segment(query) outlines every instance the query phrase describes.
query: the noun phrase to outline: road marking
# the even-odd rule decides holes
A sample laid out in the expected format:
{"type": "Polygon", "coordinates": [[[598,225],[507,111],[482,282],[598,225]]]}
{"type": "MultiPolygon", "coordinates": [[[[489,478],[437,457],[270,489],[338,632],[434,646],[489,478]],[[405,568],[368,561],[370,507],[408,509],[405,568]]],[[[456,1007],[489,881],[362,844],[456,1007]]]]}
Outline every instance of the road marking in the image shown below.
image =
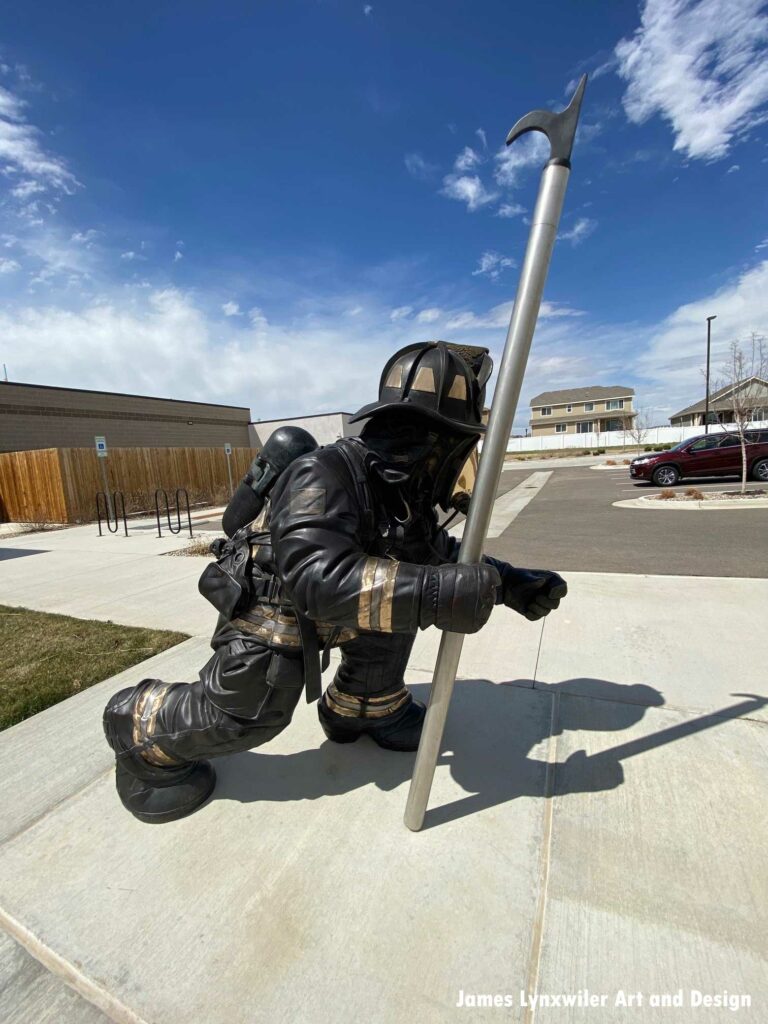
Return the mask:
{"type": "MultiPolygon", "coordinates": [[[[495,538],[500,537],[523,509],[539,492],[552,474],[552,470],[534,472],[521,483],[510,491],[496,499],[492,511],[487,538],[495,538]]],[[[456,538],[462,538],[465,520],[448,530],[450,535],[456,538]]]]}

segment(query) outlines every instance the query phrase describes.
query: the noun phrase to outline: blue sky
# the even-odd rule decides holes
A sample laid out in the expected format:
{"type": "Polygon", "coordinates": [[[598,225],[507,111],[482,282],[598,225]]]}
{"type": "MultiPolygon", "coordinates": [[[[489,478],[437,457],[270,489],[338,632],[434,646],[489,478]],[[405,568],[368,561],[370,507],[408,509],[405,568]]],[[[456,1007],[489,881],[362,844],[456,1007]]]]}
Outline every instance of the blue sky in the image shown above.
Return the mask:
{"type": "Polygon", "coordinates": [[[0,354],[12,380],[248,404],[257,418],[356,408],[373,397],[384,360],[402,344],[436,337],[488,345],[498,363],[543,159],[536,135],[504,149],[505,134],[519,116],[536,107],[563,107],[580,72],[590,73],[564,216],[516,425],[527,423],[526,400],[538,390],[594,383],[631,385],[654,423],[700,396],[706,316],[714,313],[715,366],[732,339],[768,332],[768,9],[760,0],[673,0],[507,3],[294,1],[219,4],[154,2],[17,5],[4,16],[0,53],[0,354]]]}

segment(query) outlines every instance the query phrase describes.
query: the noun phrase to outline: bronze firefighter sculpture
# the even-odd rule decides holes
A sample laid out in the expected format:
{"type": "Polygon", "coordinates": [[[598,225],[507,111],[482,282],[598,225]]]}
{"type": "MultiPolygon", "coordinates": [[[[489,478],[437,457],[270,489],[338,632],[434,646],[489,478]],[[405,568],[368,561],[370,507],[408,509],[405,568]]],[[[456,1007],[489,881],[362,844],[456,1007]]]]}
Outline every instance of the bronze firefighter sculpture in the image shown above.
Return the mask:
{"type": "Polygon", "coordinates": [[[486,350],[434,342],[409,345],[394,355],[383,369],[378,401],[361,409],[351,420],[365,422],[360,434],[319,448],[305,431],[283,427],[272,435],[233,498],[222,521],[228,538],[212,545],[218,560],[205,570],[199,587],[220,613],[211,644],[214,653],[193,684],[147,679],[114,695],[104,711],[105,735],[116,756],[117,791],[125,807],[143,822],[164,822],[183,817],[198,808],[213,791],[216,776],[208,758],[261,746],[287,727],[305,686],[308,700],[317,699],[321,730],[334,742],[349,743],[366,734],[382,748],[408,752],[417,749],[426,708],[408,691],[403,678],[417,630],[432,627],[471,634],[484,626],[495,604],[504,604],[533,621],[557,607],[567,588],[561,577],[550,571],[521,569],[487,556],[480,565],[457,565],[458,543],[438,522],[437,506],[449,511],[457,479],[484,430],[482,419],[485,386],[493,366],[486,350]],[[339,647],[341,662],[332,682],[320,696],[320,675],[332,647],[339,647]]]}

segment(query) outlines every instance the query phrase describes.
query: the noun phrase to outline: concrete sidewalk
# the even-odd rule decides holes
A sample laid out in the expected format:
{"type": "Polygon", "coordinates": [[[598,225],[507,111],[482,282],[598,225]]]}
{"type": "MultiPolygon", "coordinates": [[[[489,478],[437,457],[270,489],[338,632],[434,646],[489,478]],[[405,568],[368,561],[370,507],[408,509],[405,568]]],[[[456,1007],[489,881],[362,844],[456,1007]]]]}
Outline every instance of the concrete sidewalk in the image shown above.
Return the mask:
{"type": "MultiPolygon", "coordinates": [[[[95,524],[1,539],[0,548],[16,556],[0,561],[0,603],[86,618],[117,621],[129,625],[181,630],[187,633],[210,636],[216,613],[197,591],[197,581],[208,560],[203,557],[169,557],[168,553],[190,545],[189,535],[156,537],[154,522],[142,520],[131,524],[128,537],[119,534],[99,537],[95,524]]],[[[195,538],[216,536],[197,531],[195,538]]]]}
{"type": "MultiPolygon", "coordinates": [[[[0,777],[4,778],[0,858],[0,924],[31,953],[112,1020],[154,1024],[337,1024],[506,1020],[515,1022],[668,1021],[672,1010],[649,1007],[650,995],[685,993],[676,1021],[731,1021],[731,1009],[691,1007],[690,992],[748,994],[753,1004],[738,1017],[761,1022],[768,1018],[765,917],[768,894],[765,805],[768,685],[759,642],[768,607],[768,581],[570,574],[570,592],[559,613],[536,625],[498,608],[483,633],[468,637],[425,827],[414,835],[401,822],[414,756],[384,752],[366,740],[344,747],[324,741],[313,708],[301,703],[291,727],[265,748],[216,761],[219,783],[213,799],[191,818],[166,826],[143,826],[125,813],[116,798],[110,752],[101,736],[100,711],[110,692],[143,676],[192,680],[208,654],[201,615],[201,635],[0,735],[0,777]],[[522,1005],[520,991],[576,996],[584,988],[606,997],[603,1007],[522,1005]],[[618,990],[645,994],[642,1010],[615,1007],[618,990]],[[509,1007],[477,1006],[476,994],[509,997],[509,1007]]],[[[427,694],[439,633],[420,633],[407,679],[419,697],[427,694]]],[[[5,571],[32,556],[3,565],[0,601],[7,601],[5,571]]],[[[152,595],[142,613],[157,623],[152,595]]],[[[111,617],[120,619],[124,605],[113,604],[111,617]]]]}

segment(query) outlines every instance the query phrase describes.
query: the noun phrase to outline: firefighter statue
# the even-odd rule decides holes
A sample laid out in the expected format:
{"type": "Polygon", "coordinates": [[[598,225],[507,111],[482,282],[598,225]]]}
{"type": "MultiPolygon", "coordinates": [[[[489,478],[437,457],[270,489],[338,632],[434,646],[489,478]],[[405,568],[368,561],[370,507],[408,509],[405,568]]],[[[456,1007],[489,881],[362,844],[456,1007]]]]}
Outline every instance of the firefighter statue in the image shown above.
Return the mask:
{"type": "Polygon", "coordinates": [[[555,572],[517,568],[488,556],[478,565],[455,564],[460,544],[439,524],[437,509],[467,508],[454,498],[455,485],[485,428],[482,421],[485,387],[493,366],[486,349],[455,346],[441,341],[408,345],[386,362],[377,401],[362,408],[351,420],[364,422],[360,434],[320,448],[306,431],[284,426],[272,435],[235,493],[222,520],[227,537],[211,545],[216,558],[204,571],[199,588],[220,612],[210,658],[194,684],[147,679],[112,696],[103,714],[106,738],[115,753],[117,791],[124,806],[142,822],[164,822],[183,817],[198,808],[214,790],[215,776],[209,758],[261,746],[287,727],[304,688],[309,700],[317,700],[319,723],[328,740],[349,744],[365,734],[383,749],[414,752],[418,745],[426,709],[405,686],[404,675],[417,630],[429,627],[472,634],[485,624],[495,604],[504,604],[532,621],[549,613],[566,593],[566,583],[555,572]],[[334,646],[339,648],[341,665],[321,696],[321,673],[334,646]]]}

